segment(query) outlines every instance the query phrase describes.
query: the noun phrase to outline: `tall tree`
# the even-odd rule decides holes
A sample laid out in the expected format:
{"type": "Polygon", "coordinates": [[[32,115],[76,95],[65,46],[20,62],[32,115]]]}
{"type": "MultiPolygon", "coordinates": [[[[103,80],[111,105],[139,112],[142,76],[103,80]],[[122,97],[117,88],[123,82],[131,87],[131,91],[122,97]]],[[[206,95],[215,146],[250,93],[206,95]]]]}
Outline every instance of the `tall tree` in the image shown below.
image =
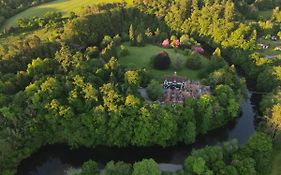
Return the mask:
{"type": "Polygon", "coordinates": [[[135,45],[135,33],[133,25],[131,23],[129,30],[129,37],[131,44],[131,45],[135,45]]]}
{"type": "Polygon", "coordinates": [[[278,104],[274,105],[271,111],[271,116],[267,118],[268,120],[269,125],[269,129],[271,133],[271,135],[273,139],[273,140],[277,139],[279,135],[281,132],[281,104],[278,104]]]}
{"type": "Polygon", "coordinates": [[[133,166],[133,171],[132,175],[161,175],[161,171],[160,171],[157,163],[152,159],[145,159],[140,162],[135,163],[133,166]]]}

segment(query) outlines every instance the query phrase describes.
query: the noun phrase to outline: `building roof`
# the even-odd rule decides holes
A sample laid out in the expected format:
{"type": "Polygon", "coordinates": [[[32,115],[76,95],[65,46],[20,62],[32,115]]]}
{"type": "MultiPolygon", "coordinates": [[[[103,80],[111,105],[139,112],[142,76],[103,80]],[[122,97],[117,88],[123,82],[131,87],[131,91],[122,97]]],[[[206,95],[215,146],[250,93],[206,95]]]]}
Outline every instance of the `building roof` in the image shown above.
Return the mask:
{"type": "Polygon", "coordinates": [[[179,76],[174,76],[176,75],[172,76],[168,76],[164,77],[164,80],[166,80],[170,82],[182,82],[186,81],[186,78],[179,76]]]}

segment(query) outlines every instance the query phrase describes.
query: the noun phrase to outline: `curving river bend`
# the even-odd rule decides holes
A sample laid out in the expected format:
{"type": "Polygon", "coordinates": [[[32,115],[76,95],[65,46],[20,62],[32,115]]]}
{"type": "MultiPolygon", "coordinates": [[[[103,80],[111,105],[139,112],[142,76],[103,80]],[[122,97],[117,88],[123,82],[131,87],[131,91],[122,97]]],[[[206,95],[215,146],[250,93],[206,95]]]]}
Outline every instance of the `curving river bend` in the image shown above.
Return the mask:
{"type": "MultiPolygon", "coordinates": [[[[17,175],[64,175],[70,167],[76,168],[80,168],[84,162],[91,159],[96,161],[102,169],[106,163],[112,160],[117,161],[124,161],[129,163],[133,163],[141,160],[145,158],[152,158],[158,163],[161,170],[164,171],[175,171],[182,168],[182,165],[187,156],[191,153],[192,149],[196,149],[201,148],[207,145],[215,145],[221,142],[229,141],[236,139],[239,145],[245,144],[249,138],[255,131],[256,120],[258,113],[258,108],[261,97],[261,95],[252,93],[255,89],[255,84],[251,80],[247,80],[247,95],[248,97],[242,105],[241,109],[241,113],[239,117],[221,128],[212,131],[205,135],[198,136],[195,143],[190,145],[186,145],[180,144],[176,146],[165,148],[155,146],[143,148],[137,147],[129,147],[123,148],[99,146],[93,149],[82,147],[78,149],[72,150],[66,145],[50,145],[43,147],[26,159],[22,161],[18,169],[17,175]]],[[[215,50],[203,42],[203,46],[207,53],[206,57],[210,57],[211,53],[215,50]]],[[[244,73],[239,68],[237,74],[242,77],[244,73]]]]}
{"type": "Polygon", "coordinates": [[[61,175],[66,174],[65,171],[71,167],[78,168],[86,161],[92,159],[99,163],[102,168],[107,162],[112,160],[117,161],[124,161],[130,163],[142,160],[144,158],[152,158],[159,163],[160,169],[163,171],[174,171],[180,168],[188,154],[194,149],[203,147],[207,145],[214,145],[220,142],[229,141],[233,139],[237,139],[239,145],[246,143],[248,139],[253,133],[255,130],[255,117],[258,113],[258,104],[260,100],[260,95],[254,94],[250,91],[251,87],[248,85],[247,93],[248,97],[242,106],[240,117],[235,120],[230,122],[223,127],[208,133],[208,134],[197,137],[196,143],[189,145],[179,145],[172,147],[165,148],[157,147],[149,147],[145,148],[133,147],[120,148],[99,146],[94,149],[90,149],[82,147],[73,151],[66,145],[51,145],[43,147],[26,159],[22,161],[21,165],[18,168],[18,175],[61,175]]]}

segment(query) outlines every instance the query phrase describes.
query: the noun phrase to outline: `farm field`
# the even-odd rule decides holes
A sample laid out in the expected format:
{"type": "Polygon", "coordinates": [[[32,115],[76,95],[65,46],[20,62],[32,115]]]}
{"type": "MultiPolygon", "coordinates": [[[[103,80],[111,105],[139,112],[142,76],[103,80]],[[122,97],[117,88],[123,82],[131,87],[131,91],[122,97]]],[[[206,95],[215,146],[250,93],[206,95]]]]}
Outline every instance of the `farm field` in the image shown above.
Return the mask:
{"type": "MultiPolygon", "coordinates": [[[[11,27],[16,26],[17,22],[18,19],[23,18],[31,18],[35,16],[39,17],[50,11],[55,12],[61,12],[65,16],[69,15],[70,11],[71,12],[79,13],[80,10],[87,5],[104,3],[115,2],[121,2],[121,0],[55,0],[57,1],[50,2],[45,4],[30,8],[12,17],[8,20],[6,22],[2,27],[1,30],[11,27]]],[[[129,3],[127,4],[132,4],[132,0],[127,0],[125,1],[129,3]]]]}
{"type": "MultiPolygon", "coordinates": [[[[119,60],[120,64],[125,65],[130,67],[141,68],[146,68],[152,71],[152,72],[155,77],[159,77],[163,78],[163,76],[168,75],[173,75],[175,71],[176,71],[178,75],[186,77],[190,79],[197,80],[199,79],[198,75],[200,70],[193,70],[186,68],[185,63],[186,65],[186,61],[188,58],[188,56],[184,55],[182,51],[178,50],[177,54],[174,49],[167,49],[153,45],[149,44],[143,47],[134,47],[126,45],[129,51],[129,55],[127,56],[121,56],[119,60]],[[164,71],[160,70],[153,69],[150,64],[151,60],[151,58],[161,52],[162,51],[166,51],[169,55],[171,59],[172,63],[169,69],[164,71]],[[177,57],[178,59],[179,57],[182,62],[182,66],[178,71],[175,67],[175,64],[177,57]]],[[[203,62],[203,67],[208,63],[208,59],[202,56],[201,55],[202,64],[203,62]]]]}

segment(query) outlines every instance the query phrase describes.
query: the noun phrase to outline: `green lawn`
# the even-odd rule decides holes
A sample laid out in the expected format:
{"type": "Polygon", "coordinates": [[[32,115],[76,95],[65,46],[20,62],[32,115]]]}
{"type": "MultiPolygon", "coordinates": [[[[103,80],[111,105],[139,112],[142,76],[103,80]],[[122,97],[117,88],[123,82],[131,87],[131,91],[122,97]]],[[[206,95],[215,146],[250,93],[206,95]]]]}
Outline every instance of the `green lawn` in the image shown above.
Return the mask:
{"type": "Polygon", "coordinates": [[[280,175],[281,173],[281,149],[279,145],[280,145],[279,143],[275,145],[273,154],[274,158],[273,159],[272,170],[271,175],[280,175]],[[279,147],[279,148],[277,147],[278,145],[279,147]]]}
{"type": "Polygon", "coordinates": [[[267,44],[269,45],[269,48],[267,49],[263,49],[265,50],[261,49],[260,48],[259,53],[264,54],[262,55],[272,56],[281,54],[281,51],[278,51],[274,50],[276,47],[281,45],[281,41],[280,40],[276,42],[271,40],[272,39],[260,39],[259,38],[258,43],[267,44]]]}
{"type": "MultiPolygon", "coordinates": [[[[119,58],[119,62],[121,65],[125,65],[129,67],[142,68],[146,68],[152,71],[153,74],[155,78],[160,79],[164,76],[167,75],[173,75],[175,71],[176,71],[178,75],[186,77],[190,79],[197,80],[199,79],[198,75],[200,71],[197,71],[191,70],[185,67],[186,59],[187,61],[188,56],[185,56],[182,52],[184,51],[179,50],[177,54],[174,49],[166,49],[153,45],[148,44],[144,47],[133,47],[126,45],[130,53],[129,55],[124,57],[124,56],[119,58]],[[172,60],[172,64],[169,69],[164,71],[152,69],[150,65],[150,61],[152,56],[156,55],[163,50],[167,52],[172,60]],[[182,67],[180,70],[176,70],[175,67],[174,63],[177,58],[178,56],[182,61],[182,67]]],[[[201,58],[204,66],[208,63],[208,59],[202,56],[201,58]]]]}
{"type": "MultiPolygon", "coordinates": [[[[62,12],[64,16],[67,16],[72,11],[77,13],[84,7],[88,5],[95,4],[113,2],[121,2],[121,0],[57,0],[52,2],[44,4],[34,7],[28,9],[14,16],[7,20],[2,29],[11,27],[12,26],[16,26],[17,20],[21,18],[31,18],[35,16],[42,16],[47,12],[51,11],[58,12],[62,12]]],[[[132,4],[132,0],[125,0],[129,3],[127,4],[132,4]]]]}
{"type": "Polygon", "coordinates": [[[270,19],[272,15],[272,11],[273,11],[271,8],[270,10],[266,10],[260,11],[258,13],[260,19],[266,20],[270,19]]]}

